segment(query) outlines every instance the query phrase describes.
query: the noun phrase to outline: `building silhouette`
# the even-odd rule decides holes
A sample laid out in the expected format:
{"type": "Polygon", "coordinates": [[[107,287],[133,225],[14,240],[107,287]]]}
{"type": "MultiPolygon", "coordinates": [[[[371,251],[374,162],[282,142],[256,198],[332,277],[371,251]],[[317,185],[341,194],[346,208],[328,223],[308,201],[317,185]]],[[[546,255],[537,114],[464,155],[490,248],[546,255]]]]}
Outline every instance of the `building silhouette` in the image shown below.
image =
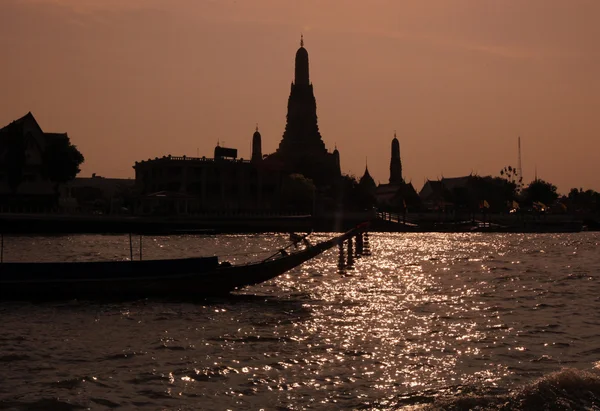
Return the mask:
{"type": "Polygon", "coordinates": [[[295,61],[295,77],[292,83],[288,103],[287,120],[282,139],[276,152],[270,155],[266,160],[288,174],[297,173],[311,179],[319,186],[333,185],[341,175],[340,166],[340,157],[337,149],[332,153],[328,152],[323,141],[319,130],[316,109],[316,101],[309,75],[309,58],[308,53],[304,46],[303,38],[301,38],[300,47],[296,52],[295,61]]]}
{"type": "Polygon", "coordinates": [[[44,154],[47,147],[57,139],[68,139],[67,133],[49,133],[42,130],[31,112],[0,129],[0,203],[12,207],[31,210],[36,209],[41,210],[54,207],[56,199],[55,184],[49,180],[44,171],[44,154]]]}
{"type": "Polygon", "coordinates": [[[258,128],[258,124],[256,127],[255,133],[253,135],[252,144],[252,148],[251,161],[254,163],[258,163],[262,161],[262,146],[261,135],[258,128]]]}
{"type": "Polygon", "coordinates": [[[106,178],[93,173],[91,177],[78,177],[60,187],[60,207],[65,210],[89,213],[118,214],[128,214],[130,211],[130,199],[133,199],[133,194],[135,180],[131,179],[115,178],[106,178]]]}
{"type": "Polygon", "coordinates": [[[167,156],[134,163],[136,187],[139,196],[138,213],[183,214],[198,212],[230,210],[246,211],[275,210],[281,208],[286,184],[293,184],[291,175],[300,174],[309,179],[319,188],[334,186],[341,180],[340,151],[328,152],[319,131],[316,110],[316,102],[309,74],[309,57],[302,38],[295,57],[295,74],[288,101],[287,121],[283,135],[276,152],[265,156],[262,152],[262,137],[257,125],[252,138],[252,150],[250,160],[237,159],[237,150],[216,145],[214,158],[200,158],[167,156]]]}
{"type": "Polygon", "coordinates": [[[455,207],[458,198],[467,198],[471,195],[474,176],[471,175],[467,176],[448,178],[444,177],[438,180],[431,180],[427,179],[419,193],[422,202],[425,207],[432,210],[438,210],[455,207]]]}
{"type": "MultiPolygon", "coordinates": [[[[421,201],[411,182],[406,183],[402,175],[402,164],[401,162],[399,141],[394,131],[394,136],[391,145],[390,175],[388,184],[380,184],[377,188],[375,194],[378,207],[385,210],[394,211],[413,211],[421,208],[421,201]]],[[[369,172],[366,169],[365,175],[369,172]]]]}
{"type": "Polygon", "coordinates": [[[168,156],[136,162],[133,167],[135,171],[135,189],[138,199],[135,212],[139,214],[188,214],[221,211],[245,211],[272,210],[278,208],[282,181],[282,175],[279,171],[267,168],[261,158],[261,137],[257,127],[252,137],[252,160],[246,160],[237,158],[237,149],[216,145],[213,158],[202,157],[168,156]]]}
{"type": "Polygon", "coordinates": [[[402,175],[402,166],[400,154],[400,149],[399,140],[397,139],[396,132],[394,132],[394,137],[392,141],[391,148],[390,174],[389,184],[399,184],[404,182],[402,175]]]}
{"type": "Polygon", "coordinates": [[[368,164],[367,166],[366,164],[365,169],[363,176],[359,179],[359,184],[366,193],[373,195],[375,194],[377,186],[374,180],[370,174],[368,168],[368,164]]]}

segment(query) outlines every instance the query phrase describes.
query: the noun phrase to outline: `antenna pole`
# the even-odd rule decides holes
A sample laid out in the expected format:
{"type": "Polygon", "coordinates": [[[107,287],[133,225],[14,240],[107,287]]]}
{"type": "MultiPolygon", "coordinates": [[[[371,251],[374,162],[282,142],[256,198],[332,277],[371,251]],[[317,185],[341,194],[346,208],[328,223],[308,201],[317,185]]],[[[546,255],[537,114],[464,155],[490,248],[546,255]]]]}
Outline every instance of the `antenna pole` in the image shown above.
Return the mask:
{"type": "Polygon", "coordinates": [[[522,165],[521,154],[521,140],[519,135],[518,140],[518,170],[519,180],[520,178],[523,183],[522,165]]]}

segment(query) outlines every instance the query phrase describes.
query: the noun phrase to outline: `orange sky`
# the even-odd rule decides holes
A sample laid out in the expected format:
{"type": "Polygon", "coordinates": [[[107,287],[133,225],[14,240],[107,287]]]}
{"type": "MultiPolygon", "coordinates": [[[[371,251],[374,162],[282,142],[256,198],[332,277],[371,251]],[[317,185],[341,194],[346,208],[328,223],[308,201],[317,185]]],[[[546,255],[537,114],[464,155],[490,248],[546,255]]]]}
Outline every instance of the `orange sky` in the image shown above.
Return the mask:
{"type": "Polygon", "coordinates": [[[133,162],[166,154],[211,156],[216,142],[238,149],[240,157],[248,158],[255,123],[259,122],[265,154],[275,150],[283,133],[295,52],[303,31],[310,60],[321,133],[330,151],[337,143],[344,173],[363,175],[366,156],[374,179],[383,183],[389,179],[390,142],[397,129],[405,176],[419,191],[425,178],[452,177],[472,173],[497,175],[502,166],[517,164],[517,137],[521,135],[524,178],[530,182],[537,166],[538,176],[556,184],[562,193],[575,186],[600,190],[600,23],[600,1],[596,0],[189,0],[0,0],[0,126],[32,111],[45,131],[67,132],[86,158],[82,176],[133,177],[133,162]]]}

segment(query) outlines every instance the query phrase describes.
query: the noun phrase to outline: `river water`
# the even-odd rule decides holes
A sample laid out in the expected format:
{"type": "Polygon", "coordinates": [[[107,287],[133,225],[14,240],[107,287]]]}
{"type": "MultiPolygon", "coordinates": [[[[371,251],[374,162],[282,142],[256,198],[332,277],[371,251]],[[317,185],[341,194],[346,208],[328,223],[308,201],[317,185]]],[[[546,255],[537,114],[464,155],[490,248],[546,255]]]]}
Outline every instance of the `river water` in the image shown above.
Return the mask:
{"type": "MultiPolygon", "coordinates": [[[[357,259],[354,269],[339,273],[337,250],[332,250],[277,279],[245,290],[229,298],[189,301],[142,300],[123,302],[64,301],[48,303],[0,302],[0,409],[20,410],[137,409],[160,410],[305,409],[600,409],[600,234],[380,234],[370,234],[371,256],[357,259]]],[[[130,253],[128,236],[5,237],[4,261],[61,261],[129,259],[130,253]]],[[[143,237],[144,259],[218,254],[235,263],[259,258],[287,243],[286,234],[259,235],[143,237]]],[[[134,237],[134,253],[137,257],[139,239],[134,237]]],[[[327,235],[313,235],[315,241],[327,235]]]]}

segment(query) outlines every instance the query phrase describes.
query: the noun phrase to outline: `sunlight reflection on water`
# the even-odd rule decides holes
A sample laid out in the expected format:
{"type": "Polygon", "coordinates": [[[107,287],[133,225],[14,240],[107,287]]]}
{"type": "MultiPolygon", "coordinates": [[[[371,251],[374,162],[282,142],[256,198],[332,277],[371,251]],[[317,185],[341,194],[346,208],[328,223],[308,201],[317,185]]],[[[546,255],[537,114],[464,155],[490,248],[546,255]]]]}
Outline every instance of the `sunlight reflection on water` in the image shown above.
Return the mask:
{"type": "MultiPolygon", "coordinates": [[[[3,323],[0,359],[4,366],[0,370],[1,396],[9,401],[27,403],[54,398],[86,406],[97,401],[138,408],[212,406],[216,409],[269,407],[275,404],[291,409],[318,408],[384,408],[394,405],[414,405],[441,396],[459,396],[462,392],[505,393],[517,386],[566,366],[592,370],[600,358],[597,307],[600,295],[598,246],[600,237],[594,233],[549,235],[491,234],[372,234],[371,241],[372,257],[357,258],[354,269],[339,274],[335,249],[275,280],[251,288],[229,299],[210,300],[199,303],[144,301],[105,304],[78,302],[50,304],[3,303],[0,307],[3,323]],[[22,384],[34,371],[36,376],[31,384],[22,384]]],[[[144,238],[144,258],[172,258],[199,255],[226,255],[229,261],[238,262],[263,258],[288,242],[287,234],[242,236],[181,236],[144,238]]],[[[46,238],[16,237],[6,242],[5,260],[84,260],[129,258],[129,242],[126,236],[69,236],[46,238]]]]}

